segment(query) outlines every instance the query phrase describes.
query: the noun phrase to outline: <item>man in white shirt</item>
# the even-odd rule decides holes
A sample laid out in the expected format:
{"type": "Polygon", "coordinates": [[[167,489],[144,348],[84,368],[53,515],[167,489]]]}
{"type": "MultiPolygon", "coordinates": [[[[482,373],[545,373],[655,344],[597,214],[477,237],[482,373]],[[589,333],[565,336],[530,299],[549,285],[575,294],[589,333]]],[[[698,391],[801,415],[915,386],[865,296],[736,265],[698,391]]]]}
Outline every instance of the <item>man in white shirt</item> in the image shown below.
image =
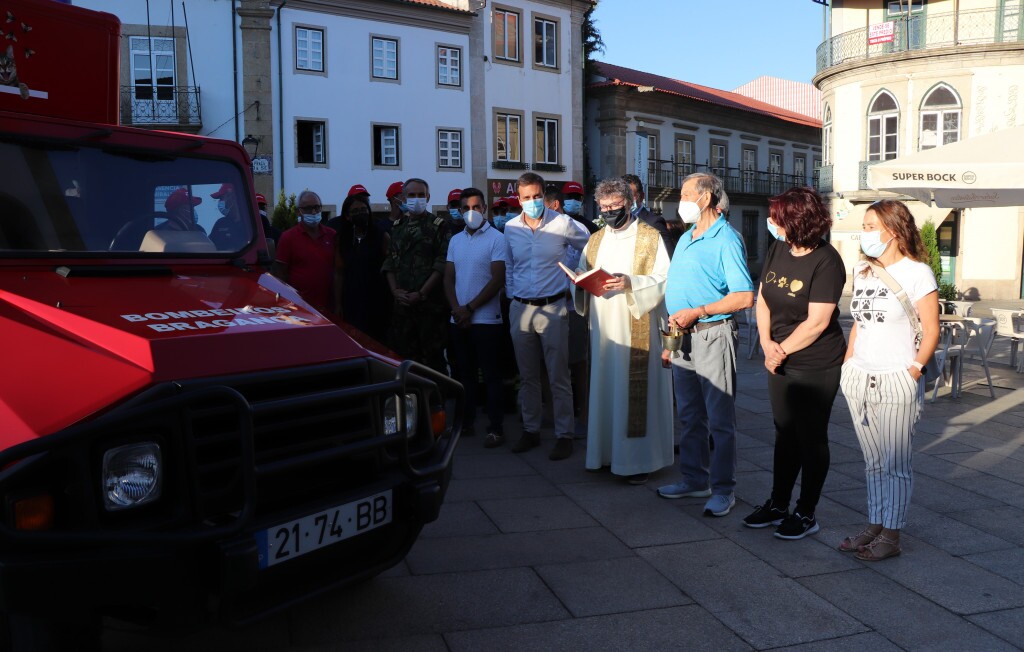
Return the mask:
{"type": "Polygon", "coordinates": [[[568,368],[568,309],[566,303],[567,277],[557,263],[564,261],[568,248],[583,250],[590,234],[570,218],[544,207],[544,180],[536,173],[526,173],[518,178],[518,196],[523,212],[505,225],[506,255],[506,292],[510,299],[510,330],[521,379],[520,401],[523,423],[523,436],[513,447],[513,452],[525,452],[539,445],[542,412],[541,397],[541,357],[547,370],[552,397],[556,443],[548,458],[554,460],[565,459],[571,455],[574,429],[573,401],[568,368]]]}
{"type": "Polygon", "coordinates": [[[461,190],[460,212],[466,226],[449,241],[444,279],[444,289],[451,311],[451,349],[455,353],[459,378],[466,390],[463,435],[472,435],[476,409],[477,368],[481,370],[486,385],[488,428],[484,446],[490,448],[501,445],[504,441],[503,422],[502,380],[496,351],[504,337],[499,293],[505,282],[505,240],[503,234],[488,223],[485,217],[486,205],[483,193],[474,187],[461,190]]]}

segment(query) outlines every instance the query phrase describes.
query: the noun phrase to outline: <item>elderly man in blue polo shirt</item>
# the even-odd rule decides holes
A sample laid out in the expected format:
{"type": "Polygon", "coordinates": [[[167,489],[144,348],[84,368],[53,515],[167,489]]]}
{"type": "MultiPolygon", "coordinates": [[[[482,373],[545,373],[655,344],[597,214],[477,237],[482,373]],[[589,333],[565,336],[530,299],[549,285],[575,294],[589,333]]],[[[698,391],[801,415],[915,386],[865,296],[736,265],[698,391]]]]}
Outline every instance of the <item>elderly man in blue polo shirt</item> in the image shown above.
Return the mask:
{"type": "Polygon", "coordinates": [[[724,189],[721,180],[712,174],[696,173],[684,178],[680,196],[679,217],[686,223],[695,225],[679,239],[668,274],[665,300],[671,325],[684,330],[681,355],[673,358],[668,350],[662,353],[663,365],[672,367],[678,418],[681,432],[680,467],[684,481],[660,487],[657,493],[664,498],[710,497],[705,506],[705,515],[725,516],[735,504],[734,491],[736,481],[735,398],[737,330],[732,314],[753,304],[754,287],[746,266],[746,256],[742,238],[716,210],[724,189]],[[714,449],[710,451],[709,434],[714,440],[714,449]]]}

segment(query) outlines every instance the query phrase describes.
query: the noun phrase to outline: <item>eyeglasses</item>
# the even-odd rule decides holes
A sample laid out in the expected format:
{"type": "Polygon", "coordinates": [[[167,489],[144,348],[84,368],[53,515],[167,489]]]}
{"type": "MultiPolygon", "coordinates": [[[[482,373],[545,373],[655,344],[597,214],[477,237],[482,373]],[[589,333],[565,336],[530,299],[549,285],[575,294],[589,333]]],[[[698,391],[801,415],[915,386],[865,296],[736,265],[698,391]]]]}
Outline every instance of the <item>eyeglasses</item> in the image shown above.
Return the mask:
{"type": "Polygon", "coordinates": [[[313,214],[322,212],[322,205],[313,205],[311,206],[299,206],[298,209],[301,212],[307,214],[313,214]]]}

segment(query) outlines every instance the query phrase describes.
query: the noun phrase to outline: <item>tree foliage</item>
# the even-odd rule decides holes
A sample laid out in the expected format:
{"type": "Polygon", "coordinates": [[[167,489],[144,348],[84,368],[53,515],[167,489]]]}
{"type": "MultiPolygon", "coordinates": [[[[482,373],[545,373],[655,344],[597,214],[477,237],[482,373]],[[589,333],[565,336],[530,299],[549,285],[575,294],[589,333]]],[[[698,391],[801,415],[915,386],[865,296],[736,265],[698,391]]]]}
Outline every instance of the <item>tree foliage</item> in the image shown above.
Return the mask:
{"type": "Polygon", "coordinates": [[[942,275],[940,253],[938,247],[938,240],[936,228],[932,222],[925,222],[921,229],[921,237],[927,253],[928,258],[927,262],[931,268],[936,279],[941,281],[942,275]]]}
{"type": "Polygon", "coordinates": [[[297,217],[296,194],[286,196],[285,191],[280,189],[271,219],[272,226],[282,231],[289,229],[297,223],[297,217]]]}

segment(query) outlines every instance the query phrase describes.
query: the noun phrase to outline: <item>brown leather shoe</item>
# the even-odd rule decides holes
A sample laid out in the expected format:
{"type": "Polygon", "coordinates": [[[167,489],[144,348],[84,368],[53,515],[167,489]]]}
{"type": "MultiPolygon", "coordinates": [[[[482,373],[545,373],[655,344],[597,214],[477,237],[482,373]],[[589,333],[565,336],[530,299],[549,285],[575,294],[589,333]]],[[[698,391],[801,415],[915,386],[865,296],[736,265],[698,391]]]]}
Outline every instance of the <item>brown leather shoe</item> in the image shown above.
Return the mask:
{"type": "Polygon", "coordinates": [[[559,437],[549,455],[549,459],[553,461],[557,461],[566,459],[571,456],[573,449],[573,440],[569,437],[559,437]]]}
{"type": "Polygon", "coordinates": [[[520,453],[528,451],[540,445],[540,437],[539,433],[533,433],[524,431],[519,440],[511,447],[511,451],[515,453],[520,453]]]}

